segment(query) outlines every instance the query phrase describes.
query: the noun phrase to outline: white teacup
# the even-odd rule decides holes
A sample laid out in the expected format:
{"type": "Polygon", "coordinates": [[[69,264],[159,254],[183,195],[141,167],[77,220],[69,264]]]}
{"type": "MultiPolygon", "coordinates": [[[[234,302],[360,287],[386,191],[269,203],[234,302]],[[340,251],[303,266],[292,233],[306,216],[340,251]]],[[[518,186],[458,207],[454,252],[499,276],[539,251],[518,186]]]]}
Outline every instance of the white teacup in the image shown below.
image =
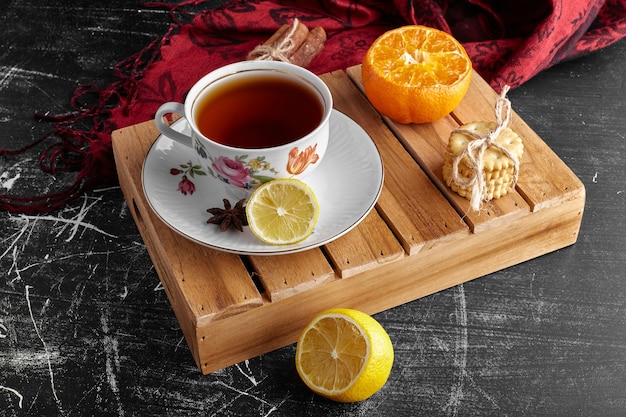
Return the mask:
{"type": "Polygon", "coordinates": [[[182,144],[195,149],[198,163],[214,177],[247,194],[262,183],[275,179],[291,177],[301,178],[311,173],[320,163],[326,151],[329,137],[329,121],[333,105],[331,93],[326,85],[318,76],[303,68],[289,63],[273,61],[244,61],[218,68],[202,78],[189,90],[184,103],[168,102],[160,106],[155,117],[156,126],[162,134],[182,144]],[[173,129],[164,120],[164,116],[171,113],[182,115],[190,128],[190,136],[173,129]]]}

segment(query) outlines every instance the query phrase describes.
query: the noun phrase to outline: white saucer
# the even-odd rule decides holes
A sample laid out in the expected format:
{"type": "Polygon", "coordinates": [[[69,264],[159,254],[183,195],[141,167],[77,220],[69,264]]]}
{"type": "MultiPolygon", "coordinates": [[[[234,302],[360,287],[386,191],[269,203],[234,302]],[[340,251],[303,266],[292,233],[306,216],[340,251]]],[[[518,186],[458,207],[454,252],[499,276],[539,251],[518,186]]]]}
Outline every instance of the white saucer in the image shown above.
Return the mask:
{"type": "MultiPolygon", "coordinates": [[[[191,240],[218,250],[247,255],[272,255],[292,253],[310,249],[323,245],[343,235],[356,226],[373,208],[381,192],[383,184],[383,167],[381,158],[375,145],[365,131],[352,120],[334,109],[330,121],[330,138],[327,152],[315,171],[303,179],[314,191],[320,204],[320,215],[312,235],[303,241],[293,245],[275,246],[266,244],[256,238],[246,226],[243,233],[233,229],[221,233],[218,226],[205,223],[211,215],[206,210],[213,207],[223,207],[222,198],[228,198],[234,206],[236,199],[229,196],[226,187],[208,175],[186,176],[196,185],[193,194],[184,195],[178,189],[183,174],[174,175],[170,172],[172,168],[182,171],[181,165],[191,161],[195,164],[195,155],[192,149],[178,143],[163,135],[159,136],[150,149],[144,162],[142,174],[143,187],[147,200],[156,214],[172,229],[191,240]]],[[[174,129],[188,133],[188,126],[182,119],[171,125],[174,129]]]]}

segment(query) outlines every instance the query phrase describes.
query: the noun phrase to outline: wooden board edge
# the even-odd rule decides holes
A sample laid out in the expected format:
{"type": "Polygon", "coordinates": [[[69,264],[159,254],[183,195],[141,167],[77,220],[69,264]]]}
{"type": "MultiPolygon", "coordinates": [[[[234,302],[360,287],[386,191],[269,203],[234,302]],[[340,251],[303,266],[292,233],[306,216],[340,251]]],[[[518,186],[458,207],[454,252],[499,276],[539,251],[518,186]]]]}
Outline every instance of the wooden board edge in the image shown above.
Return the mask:
{"type": "Polygon", "coordinates": [[[295,297],[285,299],[254,311],[245,312],[233,317],[231,321],[215,322],[212,326],[199,330],[199,334],[207,335],[205,340],[211,340],[212,335],[224,335],[222,339],[209,345],[205,343],[199,344],[201,372],[207,374],[250,358],[283,347],[296,341],[302,329],[316,313],[325,309],[339,306],[359,309],[371,315],[469,281],[502,269],[563,248],[575,243],[581,220],[576,207],[558,206],[546,209],[547,217],[527,216],[516,223],[514,230],[499,229],[494,236],[484,236],[469,234],[464,242],[454,241],[449,243],[448,248],[441,246],[439,251],[413,256],[406,256],[401,260],[388,264],[383,275],[378,271],[368,271],[348,279],[336,280],[295,297]],[[455,257],[452,263],[445,263],[455,246],[460,244],[466,255],[455,257]],[[537,235],[537,223],[550,222],[554,227],[546,234],[537,235]],[[480,253],[472,250],[477,240],[482,244],[480,253]],[[525,237],[523,231],[532,229],[536,231],[525,237]],[[232,328],[238,329],[237,335],[228,334],[232,328]],[[387,297],[378,297],[382,287],[387,297]],[[539,236],[542,244],[539,248],[539,236]]]}

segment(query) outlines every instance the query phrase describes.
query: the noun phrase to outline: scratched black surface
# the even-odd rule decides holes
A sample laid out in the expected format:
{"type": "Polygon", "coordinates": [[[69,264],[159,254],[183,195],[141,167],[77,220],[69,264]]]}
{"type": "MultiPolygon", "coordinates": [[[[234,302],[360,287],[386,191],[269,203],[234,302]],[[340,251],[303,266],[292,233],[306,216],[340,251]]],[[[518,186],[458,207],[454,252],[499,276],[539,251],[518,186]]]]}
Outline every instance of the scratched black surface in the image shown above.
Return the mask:
{"type": "MultiPolygon", "coordinates": [[[[580,177],[587,188],[587,206],[578,243],[562,250],[376,315],[391,335],[397,356],[389,383],[371,399],[357,404],[335,404],[315,396],[300,383],[293,365],[293,345],[203,377],[196,368],[144,246],[118,188],[96,190],[62,210],[39,217],[0,214],[0,416],[111,415],[244,416],[415,416],[542,415],[613,416],[626,414],[626,162],[626,104],[626,43],[622,41],[604,50],[548,70],[509,94],[514,108],[580,177]]],[[[51,127],[33,120],[34,111],[67,112],[70,94],[78,84],[112,82],[111,67],[165,32],[170,22],[167,12],[142,9],[132,0],[84,1],[15,0],[4,2],[0,12],[0,140],[5,147],[25,145],[51,127]]],[[[72,179],[71,175],[52,178],[37,171],[37,148],[23,156],[0,159],[0,191],[21,194],[55,189],[72,179]]]]}

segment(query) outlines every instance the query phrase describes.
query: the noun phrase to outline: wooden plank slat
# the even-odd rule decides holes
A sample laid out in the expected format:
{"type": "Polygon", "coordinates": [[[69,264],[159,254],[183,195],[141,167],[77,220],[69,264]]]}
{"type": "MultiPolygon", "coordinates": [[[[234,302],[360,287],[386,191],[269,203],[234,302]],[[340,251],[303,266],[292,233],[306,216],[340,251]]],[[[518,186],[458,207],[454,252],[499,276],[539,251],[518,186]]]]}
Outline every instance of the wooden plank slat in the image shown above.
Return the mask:
{"type": "Polygon", "coordinates": [[[363,272],[370,269],[374,269],[386,263],[400,259],[404,254],[402,247],[377,212],[373,210],[358,226],[349,233],[325,246],[326,251],[341,278],[347,278],[363,272]]]}
{"type": "Polygon", "coordinates": [[[406,150],[382,121],[380,116],[343,71],[336,71],[322,77],[331,90],[336,108],[355,120],[371,136],[381,155],[385,169],[385,183],[377,207],[381,215],[394,232],[408,254],[414,254],[423,249],[427,242],[454,239],[457,233],[466,233],[467,227],[461,220],[457,213],[406,150]]]}
{"type": "Polygon", "coordinates": [[[317,285],[321,284],[335,278],[335,273],[319,248],[306,251],[278,256],[250,256],[249,258],[270,300],[274,302],[310,289],[317,285]]]}
{"type": "MultiPolygon", "coordinates": [[[[554,152],[543,140],[532,140],[525,144],[525,150],[521,163],[524,174],[520,176],[517,187],[519,193],[529,202],[532,211],[538,211],[550,206],[562,204],[571,199],[585,198],[585,191],[584,184],[554,152]]],[[[524,138],[539,138],[536,134],[517,114],[512,113],[511,128],[524,138]]]]}

